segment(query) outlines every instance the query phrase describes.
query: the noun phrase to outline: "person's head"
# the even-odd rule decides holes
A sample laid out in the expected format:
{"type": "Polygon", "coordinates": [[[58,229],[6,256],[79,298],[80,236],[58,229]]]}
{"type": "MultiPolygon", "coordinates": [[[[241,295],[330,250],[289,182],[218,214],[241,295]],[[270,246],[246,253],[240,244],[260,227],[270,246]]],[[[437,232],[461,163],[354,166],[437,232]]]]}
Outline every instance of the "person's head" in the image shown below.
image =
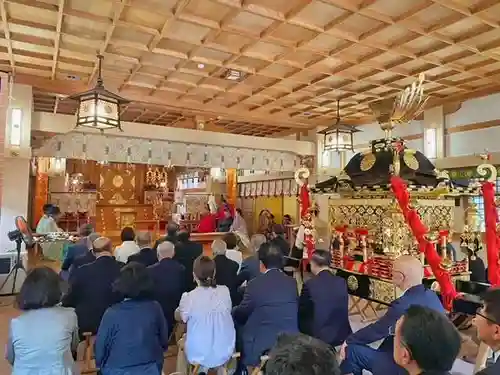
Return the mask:
{"type": "Polygon", "coordinates": [[[283,217],[283,223],[286,224],[292,223],[292,219],[290,215],[289,214],[285,214],[283,217]]]}
{"type": "Polygon", "coordinates": [[[160,260],[169,258],[173,258],[175,254],[175,247],[173,243],[169,241],[164,241],[158,245],[157,250],[158,259],[160,260]]]}
{"type": "Polygon", "coordinates": [[[281,269],[284,264],[284,258],[282,253],[280,249],[275,245],[271,242],[265,242],[260,248],[258,254],[260,262],[261,267],[261,271],[264,272],[270,269],[281,269]]]}
{"type": "Polygon", "coordinates": [[[122,242],[129,241],[134,241],[135,239],[135,232],[133,228],[131,227],[124,227],[121,232],[121,240],[122,242]]]}
{"type": "Polygon", "coordinates": [[[59,207],[57,206],[51,205],[50,209],[49,210],[48,215],[53,218],[53,219],[57,221],[61,216],[61,212],[59,207]]]}
{"type": "Polygon", "coordinates": [[[250,242],[251,246],[251,249],[253,249],[253,251],[257,252],[262,245],[267,242],[265,235],[261,234],[254,234],[251,238],[250,242]]]}
{"type": "Polygon", "coordinates": [[[151,233],[147,231],[141,231],[137,233],[136,238],[136,242],[140,249],[141,248],[147,248],[151,246],[152,238],[151,233]]]}
{"type": "Polygon", "coordinates": [[[146,299],[152,297],[152,293],[154,285],[154,282],[146,268],[143,264],[136,262],[131,262],[122,268],[118,277],[113,284],[113,290],[121,294],[124,298],[137,299],[146,299]]]}
{"type": "Polygon", "coordinates": [[[397,321],[394,332],[394,347],[393,356],[396,363],[407,370],[410,375],[419,374],[426,372],[434,372],[444,373],[450,371],[459,353],[461,345],[461,336],[453,324],[446,315],[426,307],[418,305],[411,305],[402,317],[397,321]]]}
{"type": "Polygon", "coordinates": [[[51,210],[53,206],[52,204],[44,204],[42,209],[44,214],[45,215],[49,215],[51,210]]]}
{"type": "Polygon", "coordinates": [[[219,239],[215,239],[212,243],[211,247],[213,255],[215,256],[220,255],[225,255],[227,248],[226,242],[223,242],[225,241],[219,239]]]}
{"type": "Polygon", "coordinates": [[[269,358],[264,373],[266,375],[340,375],[340,370],[334,350],[322,341],[303,334],[281,334],[278,339],[276,344],[269,353],[269,358]]]}
{"type": "Polygon", "coordinates": [[[279,237],[283,237],[285,234],[285,229],[283,225],[278,224],[274,224],[272,227],[272,234],[274,238],[279,237]]]}
{"type": "Polygon", "coordinates": [[[230,232],[227,232],[223,237],[223,241],[226,243],[227,249],[236,249],[238,241],[237,237],[234,233],[230,232]]]}
{"type": "Polygon", "coordinates": [[[166,228],[166,233],[168,237],[174,237],[176,236],[179,229],[178,225],[175,223],[172,222],[168,224],[166,228]]]}
{"type": "Polygon", "coordinates": [[[196,281],[199,286],[204,287],[216,287],[215,272],[215,263],[210,257],[204,256],[200,256],[194,261],[193,268],[193,274],[196,281]]]}
{"type": "Polygon", "coordinates": [[[184,230],[182,231],[180,231],[177,236],[177,240],[181,243],[186,243],[188,242],[190,237],[190,233],[188,231],[184,230]]]}
{"type": "Polygon", "coordinates": [[[475,314],[474,323],[477,329],[477,334],[479,339],[495,350],[500,350],[500,288],[490,288],[483,296],[483,307],[475,314]]]}
{"type": "Polygon", "coordinates": [[[98,256],[107,255],[111,255],[112,251],[112,242],[109,238],[105,237],[100,237],[93,241],[93,252],[98,258],[98,256]]]}
{"type": "Polygon", "coordinates": [[[403,291],[411,287],[421,284],[424,276],[424,269],[422,264],[419,259],[413,256],[409,255],[402,255],[396,259],[393,265],[392,276],[392,280],[394,285],[403,291]]]}
{"type": "Polygon", "coordinates": [[[240,208],[236,208],[235,212],[240,216],[243,217],[243,214],[241,209],[240,208]]]}
{"type": "Polygon", "coordinates": [[[94,230],[93,226],[90,224],[84,224],[86,225],[82,225],[79,229],[79,235],[82,237],[88,237],[94,230]]]}
{"type": "Polygon", "coordinates": [[[94,232],[87,236],[87,245],[88,249],[92,250],[93,249],[93,245],[94,241],[98,239],[98,238],[102,236],[98,233],[94,232]]]}
{"type": "Polygon", "coordinates": [[[19,293],[16,297],[16,304],[19,309],[24,311],[52,307],[58,304],[61,300],[62,294],[60,279],[57,273],[52,269],[48,267],[36,267],[27,274],[19,293]]]}
{"type": "Polygon", "coordinates": [[[318,249],[313,254],[311,260],[311,272],[316,275],[320,272],[324,270],[329,268],[331,263],[331,256],[330,252],[326,250],[322,250],[318,249]]]}

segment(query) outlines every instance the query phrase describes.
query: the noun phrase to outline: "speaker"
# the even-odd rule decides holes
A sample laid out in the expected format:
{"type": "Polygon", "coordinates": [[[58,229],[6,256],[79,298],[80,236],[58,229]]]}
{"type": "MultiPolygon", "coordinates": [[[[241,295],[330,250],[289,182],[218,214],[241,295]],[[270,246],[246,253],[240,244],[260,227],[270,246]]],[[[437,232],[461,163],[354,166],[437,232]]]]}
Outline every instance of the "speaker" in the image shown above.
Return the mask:
{"type": "MultiPolygon", "coordinates": [[[[0,286],[4,283],[9,273],[13,268],[16,262],[17,253],[15,252],[0,253],[0,286]]],[[[26,277],[25,271],[22,270],[18,270],[15,288],[13,292],[18,293],[26,277]]],[[[8,293],[11,293],[14,280],[14,276],[12,275],[4,286],[2,290],[0,290],[0,295],[8,293]]],[[[21,252],[21,260],[26,270],[27,262],[27,252],[21,252]]]]}

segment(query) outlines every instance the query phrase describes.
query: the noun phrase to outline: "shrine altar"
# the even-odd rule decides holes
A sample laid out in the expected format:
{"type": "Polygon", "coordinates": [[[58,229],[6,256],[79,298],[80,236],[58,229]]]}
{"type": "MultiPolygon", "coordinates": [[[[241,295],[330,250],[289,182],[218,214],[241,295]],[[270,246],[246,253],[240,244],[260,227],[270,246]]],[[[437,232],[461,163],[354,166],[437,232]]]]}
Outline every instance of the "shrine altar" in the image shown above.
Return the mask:
{"type": "Polygon", "coordinates": [[[224,232],[215,232],[211,233],[191,233],[190,238],[191,241],[201,243],[203,246],[203,254],[208,256],[212,256],[212,252],[211,245],[214,240],[219,239],[223,240],[222,239],[226,233],[224,232]]]}
{"type": "Polygon", "coordinates": [[[119,237],[122,229],[125,227],[131,227],[143,230],[155,230],[152,228],[137,228],[137,223],[149,222],[154,222],[153,206],[149,204],[125,204],[121,205],[115,204],[96,204],[96,231],[108,237],[119,237]]]}

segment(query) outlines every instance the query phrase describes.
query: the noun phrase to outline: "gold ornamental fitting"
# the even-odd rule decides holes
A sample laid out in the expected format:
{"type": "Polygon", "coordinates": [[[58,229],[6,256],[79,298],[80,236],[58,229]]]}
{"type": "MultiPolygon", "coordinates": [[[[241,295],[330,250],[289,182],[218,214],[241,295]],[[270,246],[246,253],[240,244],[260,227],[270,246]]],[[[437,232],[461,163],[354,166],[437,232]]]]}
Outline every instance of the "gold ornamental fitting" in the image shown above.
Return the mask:
{"type": "Polygon", "coordinates": [[[453,267],[453,263],[450,259],[446,258],[445,259],[444,258],[440,264],[442,267],[444,269],[448,271],[453,267]]]}
{"type": "Polygon", "coordinates": [[[439,233],[436,231],[431,231],[424,236],[426,240],[434,244],[438,243],[439,237],[439,233]]]}

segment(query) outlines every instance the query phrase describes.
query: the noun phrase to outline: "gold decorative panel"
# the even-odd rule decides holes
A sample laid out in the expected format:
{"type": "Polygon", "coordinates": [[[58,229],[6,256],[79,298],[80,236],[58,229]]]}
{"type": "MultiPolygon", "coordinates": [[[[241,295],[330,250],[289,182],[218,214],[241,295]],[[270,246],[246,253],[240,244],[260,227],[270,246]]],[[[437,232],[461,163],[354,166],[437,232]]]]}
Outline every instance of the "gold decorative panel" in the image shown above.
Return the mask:
{"type": "Polygon", "coordinates": [[[104,204],[112,204],[116,205],[135,204],[139,203],[138,197],[136,197],[136,190],[135,168],[131,166],[125,169],[124,164],[112,164],[101,166],[99,180],[99,203],[104,204]]]}
{"type": "Polygon", "coordinates": [[[371,277],[370,292],[370,298],[387,303],[392,303],[397,297],[396,287],[392,283],[372,278],[371,277]]]}

